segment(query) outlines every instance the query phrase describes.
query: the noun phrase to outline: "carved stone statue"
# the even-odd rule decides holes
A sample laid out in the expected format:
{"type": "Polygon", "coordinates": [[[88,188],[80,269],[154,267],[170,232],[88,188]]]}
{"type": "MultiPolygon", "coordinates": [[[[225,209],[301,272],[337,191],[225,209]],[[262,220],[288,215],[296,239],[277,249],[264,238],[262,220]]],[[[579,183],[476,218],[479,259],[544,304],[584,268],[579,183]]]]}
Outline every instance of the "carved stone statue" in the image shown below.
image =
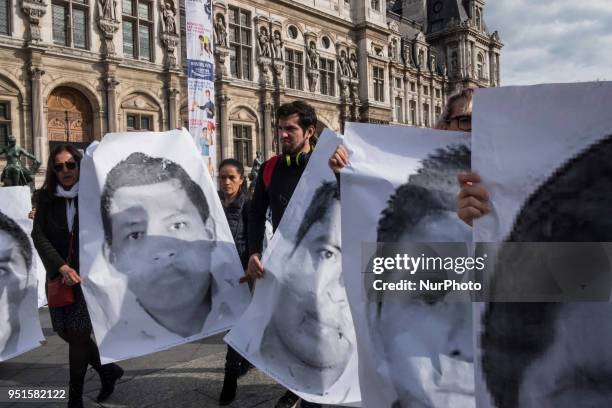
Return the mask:
{"type": "Polygon", "coordinates": [[[40,22],[46,12],[48,4],[43,1],[45,0],[21,0],[21,8],[24,13],[28,18],[29,22],[29,35],[26,37],[28,41],[32,41],[37,42],[42,39],[40,29],[40,22]]]}
{"type": "Polygon", "coordinates": [[[217,14],[216,19],[214,26],[216,40],[216,44],[222,47],[226,47],[226,49],[228,45],[227,40],[227,31],[225,21],[223,14],[217,14]]]}
{"type": "Polygon", "coordinates": [[[350,72],[347,59],[346,52],[342,51],[340,56],[338,60],[338,64],[341,76],[349,77],[349,72],[350,72]]]}
{"type": "Polygon", "coordinates": [[[274,32],[273,45],[274,57],[279,60],[284,60],[283,51],[283,44],[280,31],[279,32],[278,30],[274,32]]]}
{"type": "Polygon", "coordinates": [[[315,92],[316,90],[319,76],[319,72],[315,69],[310,69],[307,74],[308,82],[308,84],[310,92],[315,92]]]}
{"type": "Polygon", "coordinates": [[[318,69],[319,61],[319,53],[317,50],[316,45],[314,41],[311,41],[309,45],[308,53],[307,53],[310,66],[311,69],[318,69]]]}
{"type": "Polygon", "coordinates": [[[423,50],[419,50],[418,55],[418,67],[420,68],[424,68],[424,52],[423,50]]]}
{"type": "Polygon", "coordinates": [[[0,155],[5,154],[7,163],[5,168],[0,176],[0,181],[6,186],[20,186],[27,185],[34,181],[34,175],[38,169],[41,163],[36,158],[36,157],[20,147],[16,145],[16,139],[13,135],[9,135],[4,146],[0,148],[0,155]],[[34,164],[29,170],[21,164],[20,157],[25,156],[35,161],[34,164]]]}
{"type": "Polygon", "coordinates": [[[388,53],[389,59],[393,61],[396,60],[397,55],[396,52],[396,44],[397,44],[395,40],[394,40],[388,44],[388,53]]]}
{"type": "Polygon", "coordinates": [[[256,180],[257,177],[263,163],[262,155],[260,151],[256,151],[256,156],[253,162],[251,170],[249,174],[249,180],[251,181],[256,180]]]}
{"type": "Polygon", "coordinates": [[[404,45],[402,48],[402,58],[404,62],[404,64],[408,65],[412,65],[411,59],[410,56],[410,51],[409,47],[404,45]]]}
{"type": "MultiPolygon", "coordinates": [[[[160,8],[165,27],[165,32],[172,33],[176,33],[175,14],[176,16],[172,3],[167,2],[160,5],[160,8]]],[[[109,1],[111,0],[106,0],[109,1]]]]}
{"type": "Polygon", "coordinates": [[[355,53],[351,53],[349,61],[349,69],[351,78],[357,78],[358,76],[358,65],[357,58],[355,53]]]}
{"type": "Polygon", "coordinates": [[[271,56],[271,52],[269,38],[267,31],[265,27],[261,27],[258,36],[258,43],[260,56],[270,58],[271,56]]]}
{"type": "Polygon", "coordinates": [[[116,0],[99,0],[99,10],[101,19],[111,20],[116,21],[116,0]]]}

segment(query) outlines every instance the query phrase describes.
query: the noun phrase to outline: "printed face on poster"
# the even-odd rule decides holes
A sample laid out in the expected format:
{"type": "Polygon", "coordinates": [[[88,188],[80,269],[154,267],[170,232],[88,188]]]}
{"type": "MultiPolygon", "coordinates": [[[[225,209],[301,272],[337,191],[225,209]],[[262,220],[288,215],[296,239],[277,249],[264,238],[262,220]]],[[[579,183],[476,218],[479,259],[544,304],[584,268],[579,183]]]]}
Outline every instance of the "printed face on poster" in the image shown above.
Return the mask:
{"type": "Polygon", "coordinates": [[[354,403],[360,400],[358,380],[356,374],[356,339],[341,272],[342,250],[340,231],[340,198],[336,179],[326,163],[340,140],[333,132],[327,131],[322,134],[296,189],[279,226],[262,259],[265,270],[265,278],[257,283],[253,302],[238,324],[226,337],[226,341],[262,370],[309,401],[325,403],[354,403]]]}
{"type": "MultiPolygon", "coordinates": [[[[371,295],[374,287],[363,284],[361,242],[413,243],[448,242],[471,242],[471,231],[455,215],[458,173],[470,168],[469,134],[412,128],[356,124],[347,125],[345,144],[350,153],[350,165],[342,172],[342,228],[344,256],[343,271],[359,341],[359,370],[364,406],[435,406],[474,407],[472,309],[470,302],[451,302],[443,296],[433,299],[416,298],[401,302],[384,292],[371,295]]],[[[380,274],[382,281],[390,278],[380,274]]],[[[425,245],[423,254],[428,255],[425,245]]]]}
{"type": "MultiPolygon", "coordinates": [[[[489,193],[492,213],[474,222],[475,240],[489,242],[612,242],[612,192],[611,186],[612,122],[608,111],[612,100],[612,82],[543,85],[478,91],[474,103],[474,150],[474,169],[479,172],[489,193]]],[[[609,303],[585,302],[550,303],[490,303],[481,305],[477,330],[479,407],[607,406],[612,399],[606,373],[612,368],[612,355],[608,346],[612,340],[611,307],[609,303]],[[525,324],[525,316],[529,316],[529,324],[525,324]]],[[[566,246],[567,250],[545,263],[523,262],[513,269],[499,269],[492,278],[494,291],[502,290],[507,273],[526,278],[540,274],[545,264],[553,277],[570,265],[581,278],[581,291],[595,290],[608,300],[612,291],[611,252],[596,244],[585,250],[577,244],[566,246]],[[592,259],[603,259],[598,270],[589,270],[592,259]]],[[[502,246],[497,259],[506,258],[508,250],[502,246]]],[[[535,283],[523,289],[527,294],[536,290],[535,283]]]]}
{"type": "Polygon", "coordinates": [[[248,302],[248,290],[237,283],[243,272],[216,192],[202,159],[193,148],[193,141],[185,130],[160,133],[108,134],[100,144],[89,148],[82,166],[81,178],[84,191],[80,193],[81,269],[87,280],[83,286],[102,356],[109,360],[117,360],[144,354],[216,333],[231,326],[248,302]]]}
{"type": "Polygon", "coordinates": [[[30,237],[33,222],[26,217],[31,209],[29,186],[22,187],[6,187],[0,188],[0,362],[19,355],[39,346],[43,338],[38,315],[38,301],[37,290],[38,284],[44,285],[44,281],[38,283],[37,270],[37,255],[30,237]]]}

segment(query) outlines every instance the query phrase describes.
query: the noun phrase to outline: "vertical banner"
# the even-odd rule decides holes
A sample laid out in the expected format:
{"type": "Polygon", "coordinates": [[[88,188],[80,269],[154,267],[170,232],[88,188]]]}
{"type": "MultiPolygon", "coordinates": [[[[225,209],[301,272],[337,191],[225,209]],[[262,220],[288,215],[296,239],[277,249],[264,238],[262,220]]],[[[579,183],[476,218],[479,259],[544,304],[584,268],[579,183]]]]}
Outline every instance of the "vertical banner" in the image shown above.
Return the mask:
{"type": "Polygon", "coordinates": [[[195,141],[200,153],[203,157],[211,177],[215,178],[216,158],[216,123],[214,79],[213,31],[212,20],[212,0],[185,0],[186,14],[187,71],[188,81],[189,132],[195,141]]]}

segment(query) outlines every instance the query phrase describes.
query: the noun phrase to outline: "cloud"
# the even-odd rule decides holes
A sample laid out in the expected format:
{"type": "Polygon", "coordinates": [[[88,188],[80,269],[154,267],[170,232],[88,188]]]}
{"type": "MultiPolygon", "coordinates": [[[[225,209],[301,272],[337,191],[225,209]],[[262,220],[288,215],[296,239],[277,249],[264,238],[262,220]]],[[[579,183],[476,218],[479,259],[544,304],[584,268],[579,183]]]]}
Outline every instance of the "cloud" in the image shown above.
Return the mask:
{"type": "Polygon", "coordinates": [[[504,46],[501,52],[501,75],[502,85],[522,85],[542,83],[590,81],[599,80],[612,80],[612,34],[610,30],[612,26],[612,0],[495,0],[487,3],[485,10],[485,19],[490,30],[498,30],[504,46]]]}

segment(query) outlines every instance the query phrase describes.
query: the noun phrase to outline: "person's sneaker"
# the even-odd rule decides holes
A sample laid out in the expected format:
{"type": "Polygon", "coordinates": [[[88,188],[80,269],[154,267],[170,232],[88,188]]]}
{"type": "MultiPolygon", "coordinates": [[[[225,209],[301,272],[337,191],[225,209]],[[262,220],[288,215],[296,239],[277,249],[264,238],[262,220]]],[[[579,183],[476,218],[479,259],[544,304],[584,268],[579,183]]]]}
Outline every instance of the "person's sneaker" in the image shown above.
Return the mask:
{"type": "Polygon", "coordinates": [[[277,402],[275,406],[275,408],[293,408],[300,399],[297,395],[288,390],[277,402]]]}
{"type": "Polygon", "coordinates": [[[225,374],[224,381],[221,393],[219,399],[219,405],[224,406],[229,404],[235,399],[237,388],[237,377],[233,375],[225,374]]]}

